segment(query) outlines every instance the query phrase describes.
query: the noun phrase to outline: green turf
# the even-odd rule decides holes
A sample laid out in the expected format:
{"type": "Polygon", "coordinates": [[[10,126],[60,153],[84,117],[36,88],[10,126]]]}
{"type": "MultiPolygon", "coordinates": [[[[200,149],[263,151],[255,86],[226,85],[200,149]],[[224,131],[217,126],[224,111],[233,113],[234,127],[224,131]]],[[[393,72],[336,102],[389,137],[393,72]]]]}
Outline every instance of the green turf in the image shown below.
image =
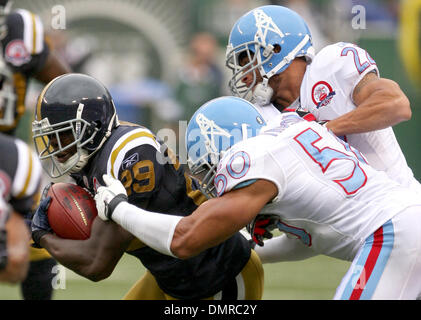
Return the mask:
{"type": "Polygon", "coordinates": [[[301,300],[310,299],[321,300],[332,299],[336,289],[351,263],[323,256],[319,256],[307,260],[294,262],[286,262],[264,265],[265,273],[265,278],[264,299],[270,299],[274,300],[281,299],[297,299],[301,300]]]}
{"type": "MultiPolygon", "coordinates": [[[[301,300],[310,299],[324,300],[332,298],[341,279],[349,267],[349,263],[326,257],[320,256],[298,262],[288,262],[264,265],[265,271],[265,285],[263,298],[272,300],[283,299],[297,299],[301,300]]],[[[130,288],[133,283],[144,273],[144,269],[135,257],[125,255],[119,263],[113,273],[109,278],[99,282],[92,282],[65,268],[66,281],[64,290],[58,282],[59,289],[54,290],[54,299],[59,300],[79,299],[84,300],[97,299],[101,300],[120,299],[130,288]]],[[[19,286],[0,284],[0,300],[13,300],[20,299],[19,286]]]]}

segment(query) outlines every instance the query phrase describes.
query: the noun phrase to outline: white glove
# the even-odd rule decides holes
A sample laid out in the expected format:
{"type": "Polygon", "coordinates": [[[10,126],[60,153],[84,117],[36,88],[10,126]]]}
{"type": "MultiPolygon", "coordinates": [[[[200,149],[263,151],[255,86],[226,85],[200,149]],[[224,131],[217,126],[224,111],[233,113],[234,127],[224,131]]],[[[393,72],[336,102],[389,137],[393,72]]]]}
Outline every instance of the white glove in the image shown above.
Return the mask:
{"type": "Polygon", "coordinates": [[[114,210],[120,202],[125,201],[127,202],[128,200],[126,191],[123,185],[119,180],[114,178],[110,175],[103,175],[103,180],[106,186],[102,186],[98,188],[95,197],[94,196],[99,217],[104,221],[111,220],[112,214],[114,210]]]}

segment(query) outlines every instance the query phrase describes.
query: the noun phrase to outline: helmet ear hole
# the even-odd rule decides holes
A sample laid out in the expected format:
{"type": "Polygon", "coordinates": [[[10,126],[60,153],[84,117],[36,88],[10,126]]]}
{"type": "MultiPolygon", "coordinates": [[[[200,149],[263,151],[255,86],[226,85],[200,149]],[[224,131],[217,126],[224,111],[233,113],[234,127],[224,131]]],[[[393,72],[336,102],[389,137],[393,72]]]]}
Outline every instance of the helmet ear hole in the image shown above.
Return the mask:
{"type": "MultiPolygon", "coordinates": [[[[92,121],[90,125],[87,128],[85,133],[85,137],[84,140],[86,139],[90,139],[94,135],[95,131],[99,130],[101,126],[100,122],[98,121],[92,121]]],[[[94,142],[93,138],[89,143],[89,145],[92,145],[94,142]]]]}
{"type": "Polygon", "coordinates": [[[280,53],[282,49],[280,45],[279,44],[275,44],[274,47],[273,52],[276,53],[280,53]]]}

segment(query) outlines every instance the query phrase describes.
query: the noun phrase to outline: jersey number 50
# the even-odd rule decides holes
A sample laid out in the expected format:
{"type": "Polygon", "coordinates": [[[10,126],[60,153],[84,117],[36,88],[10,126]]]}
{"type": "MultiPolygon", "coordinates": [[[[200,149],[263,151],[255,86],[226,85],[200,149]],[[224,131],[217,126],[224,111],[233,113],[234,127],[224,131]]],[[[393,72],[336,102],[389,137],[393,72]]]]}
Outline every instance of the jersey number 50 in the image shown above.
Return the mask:
{"type": "Polygon", "coordinates": [[[311,128],[309,128],[297,135],[294,139],[309,156],[311,159],[319,165],[323,173],[325,173],[335,160],[350,160],[353,164],[353,170],[343,173],[349,175],[345,178],[331,180],[336,183],[344,190],[347,195],[351,195],[355,193],[366,184],[367,177],[363,169],[361,168],[359,159],[364,160],[356,155],[355,151],[346,143],[338,140],[344,147],[346,151],[350,151],[348,154],[340,151],[329,147],[325,147],[320,149],[314,145],[323,139],[321,136],[311,128]]]}

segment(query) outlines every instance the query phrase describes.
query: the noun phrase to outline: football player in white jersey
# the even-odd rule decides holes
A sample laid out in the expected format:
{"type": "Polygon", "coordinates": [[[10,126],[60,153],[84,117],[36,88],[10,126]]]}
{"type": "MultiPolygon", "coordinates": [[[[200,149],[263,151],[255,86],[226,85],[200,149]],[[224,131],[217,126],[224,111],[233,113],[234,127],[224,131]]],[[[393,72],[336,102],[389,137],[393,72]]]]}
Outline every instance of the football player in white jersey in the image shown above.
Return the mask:
{"type": "Polygon", "coordinates": [[[265,126],[265,122],[252,104],[238,97],[222,97],[211,101],[199,108],[188,125],[186,136],[189,166],[193,174],[202,175],[202,190],[210,196],[216,193],[219,197],[208,200],[187,217],[163,215],[143,210],[128,203],[125,189],[121,183],[110,176],[104,176],[105,186],[99,188],[95,197],[99,215],[104,220],[113,220],[141,240],[160,252],[183,259],[193,256],[205,249],[214,246],[249,224],[253,225],[260,216],[270,216],[273,225],[285,233],[277,243],[277,250],[272,250],[272,258],[277,261],[302,259],[321,254],[353,262],[337,290],[335,299],[416,299],[421,293],[421,242],[418,237],[421,232],[421,201],[415,192],[393,181],[385,173],[371,168],[360,153],[316,122],[305,121],[294,112],[279,114],[276,120],[265,126]]]}
{"type": "Polygon", "coordinates": [[[267,121],[286,109],[299,109],[311,112],[318,121],[328,121],[325,126],[363,153],[374,168],[384,171],[394,180],[405,186],[411,186],[421,194],[421,184],[417,181],[408,165],[391,127],[412,117],[409,101],[396,82],[381,77],[375,62],[368,52],[351,43],[340,42],[327,46],[315,55],[310,32],[304,20],[295,12],[285,7],[269,5],[260,7],[250,11],[237,20],[230,33],[226,57],[226,63],[233,73],[229,85],[233,94],[245,98],[254,103],[267,121]]]}

